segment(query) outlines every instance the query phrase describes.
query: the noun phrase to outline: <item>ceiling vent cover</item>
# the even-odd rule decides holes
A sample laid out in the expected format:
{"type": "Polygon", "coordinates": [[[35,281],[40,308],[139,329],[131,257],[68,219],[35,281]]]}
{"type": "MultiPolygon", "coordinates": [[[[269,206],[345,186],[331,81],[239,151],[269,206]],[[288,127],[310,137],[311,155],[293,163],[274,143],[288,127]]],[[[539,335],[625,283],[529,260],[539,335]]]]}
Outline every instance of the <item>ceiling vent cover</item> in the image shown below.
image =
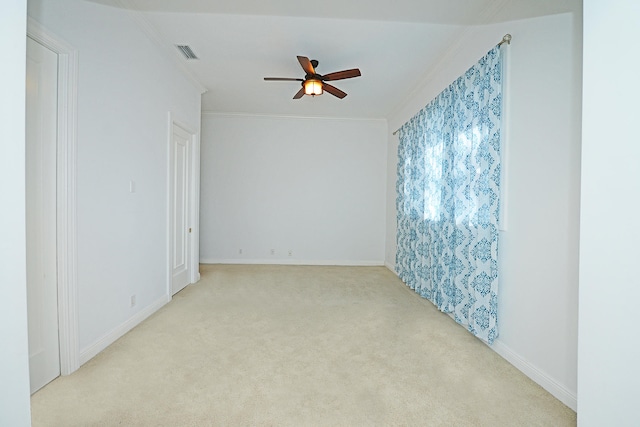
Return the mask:
{"type": "Polygon", "coordinates": [[[185,58],[189,60],[198,59],[198,58],[192,50],[190,46],[186,45],[176,45],[176,46],[184,56],[185,58]]]}

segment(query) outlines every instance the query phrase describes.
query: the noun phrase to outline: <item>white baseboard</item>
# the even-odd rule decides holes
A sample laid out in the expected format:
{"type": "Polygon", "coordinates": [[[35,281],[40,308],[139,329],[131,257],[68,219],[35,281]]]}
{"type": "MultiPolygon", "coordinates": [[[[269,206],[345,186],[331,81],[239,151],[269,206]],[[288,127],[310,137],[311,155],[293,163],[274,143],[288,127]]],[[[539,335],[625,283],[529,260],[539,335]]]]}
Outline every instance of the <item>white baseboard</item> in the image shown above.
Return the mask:
{"type": "Polygon", "coordinates": [[[192,276],[192,280],[193,280],[189,285],[195,284],[199,282],[201,278],[201,275],[199,271],[196,271],[192,276]]]}
{"type": "Polygon", "coordinates": [[[93,344],[80,351],[80,365],[84,364],[125,334],[139,324],[148,317],[169,302],[172,298],[168,295],[163,295],[163,296],[131,317],[126,321],[108,333],[93,344]]]}
{"type": "Polygon", "coordinates": [[[543,372],[516,353],[498,339],[489,347],[522,372],[528,377],[538,384],[571,409],[577,412],[577,398],[576,394],[568,390],[562,385],[558,383],[543,372]]]}
{"type": "Polygon", "coordinates": [[[385,261],[384,264],[385,268],[386,267],[395,274],[397,275],[396,271],[395,270],[395,265],[390,263],[390,262],[385,261]]]}
{"type": "MultiPolygon", "coordinates": [[[[503,343],[497,338],[490,348],[532,380],[542,387],[552,395],[573,410],[577,412],[577,395],[567,389],[562,385],[558,383],[503,343]]],[[[385,262],[385,266],[397,275],[393,266],[389,263],[385,262]]],[[[454,322],[453,316],[449,314],[454,322]]]]}
{"type": "Polygon", "coordinates": [[[224,264],[271,265],[303,265],[326,266],[384,266],[384,261],[380,260],[358,260],[354,261],[344,260],[308,260],[286,259],[216,259],[200,258],[200,264],[224,264]]]}

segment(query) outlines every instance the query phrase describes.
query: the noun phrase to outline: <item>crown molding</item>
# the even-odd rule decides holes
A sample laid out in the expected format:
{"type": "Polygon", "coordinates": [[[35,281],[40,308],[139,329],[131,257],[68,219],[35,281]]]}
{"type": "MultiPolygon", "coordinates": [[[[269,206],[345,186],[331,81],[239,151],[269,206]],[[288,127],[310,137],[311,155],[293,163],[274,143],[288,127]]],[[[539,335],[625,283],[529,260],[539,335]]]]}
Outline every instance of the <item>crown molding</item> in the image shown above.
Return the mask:
{"type": "MultiPolygon", "coordinates": [[[[492,3],[492,7],[485,9],[480,21],[485,23],[480,25],[469,26],[463,29],[455,39],[449,44],[444,52],[440,55],[435,64],[409,93],[399,102],[390,109],[386,115],[389,120],[401,112],[402,108],[414,97],[432,82],[447,66],[451,59],[461,54],[466,43],[470,36],[478,29],[491,24],[491,20],[504,8],[512,1],[510,0],[501,0],[492,3]]],[[[427,100],[426,104],[431,100],[427,100]]]]}
{"type": "Polygon", "coordinates": [[[286,119],[304,119],[323,120],[346,121],[380,122],[384,123],[388,122],[386,118],[346,117],[315,116],[294,115],[259,113],[226,112],[208,111],[202,111],[202,116],[208,116],[232,118],[237,117],[269,118],[286,119]]]}

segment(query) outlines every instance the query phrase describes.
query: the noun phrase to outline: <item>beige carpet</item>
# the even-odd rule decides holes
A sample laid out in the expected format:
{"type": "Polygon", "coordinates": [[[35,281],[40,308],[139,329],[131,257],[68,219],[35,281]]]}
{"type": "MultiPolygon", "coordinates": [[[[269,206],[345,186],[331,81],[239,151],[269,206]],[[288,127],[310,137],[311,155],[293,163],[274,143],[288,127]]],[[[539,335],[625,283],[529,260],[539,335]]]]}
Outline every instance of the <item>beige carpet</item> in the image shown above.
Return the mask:
{"type": "Polygon", "coordinates": [[[382,267],[235,266],[203,266],[201,281],[176,295],[173,301],[71,375],[57,379],[32,397],[33,426],[443,426],[575,426],[577,415],[430,304],[404,286],[392,272],[382,267]]]}

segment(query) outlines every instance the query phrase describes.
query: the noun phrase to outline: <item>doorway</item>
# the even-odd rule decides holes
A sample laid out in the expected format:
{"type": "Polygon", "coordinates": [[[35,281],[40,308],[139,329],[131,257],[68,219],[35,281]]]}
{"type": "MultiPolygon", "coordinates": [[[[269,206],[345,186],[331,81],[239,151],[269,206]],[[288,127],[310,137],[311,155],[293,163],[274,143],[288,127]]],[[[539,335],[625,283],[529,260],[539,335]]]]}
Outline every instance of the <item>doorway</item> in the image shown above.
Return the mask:
{"type": "Polygon", "coordinates": [[[77,80],[77,51],[45,30],[40,24],[29,18],[27,29],[27,79],[25,83],[27,102],[26,178],[27,266],[27,283],[29,342],[31,385],[32,393],[59,375],[68,375],[79,368],[79,349],[76,274],[76,102],[77,80]]]}
{"type": "Polygon", "coordinates": [[[196,135],[186,127],[170,119],[169,184],[169,249],[170,271],[170,295],[174,295],[192,282],[193,257],[195,253],[192,249],[193,243],[193,237],[195,225],[192,220],[193,212],[193,181],[192,176],[194,169],[193,153],[196,135]]]}

